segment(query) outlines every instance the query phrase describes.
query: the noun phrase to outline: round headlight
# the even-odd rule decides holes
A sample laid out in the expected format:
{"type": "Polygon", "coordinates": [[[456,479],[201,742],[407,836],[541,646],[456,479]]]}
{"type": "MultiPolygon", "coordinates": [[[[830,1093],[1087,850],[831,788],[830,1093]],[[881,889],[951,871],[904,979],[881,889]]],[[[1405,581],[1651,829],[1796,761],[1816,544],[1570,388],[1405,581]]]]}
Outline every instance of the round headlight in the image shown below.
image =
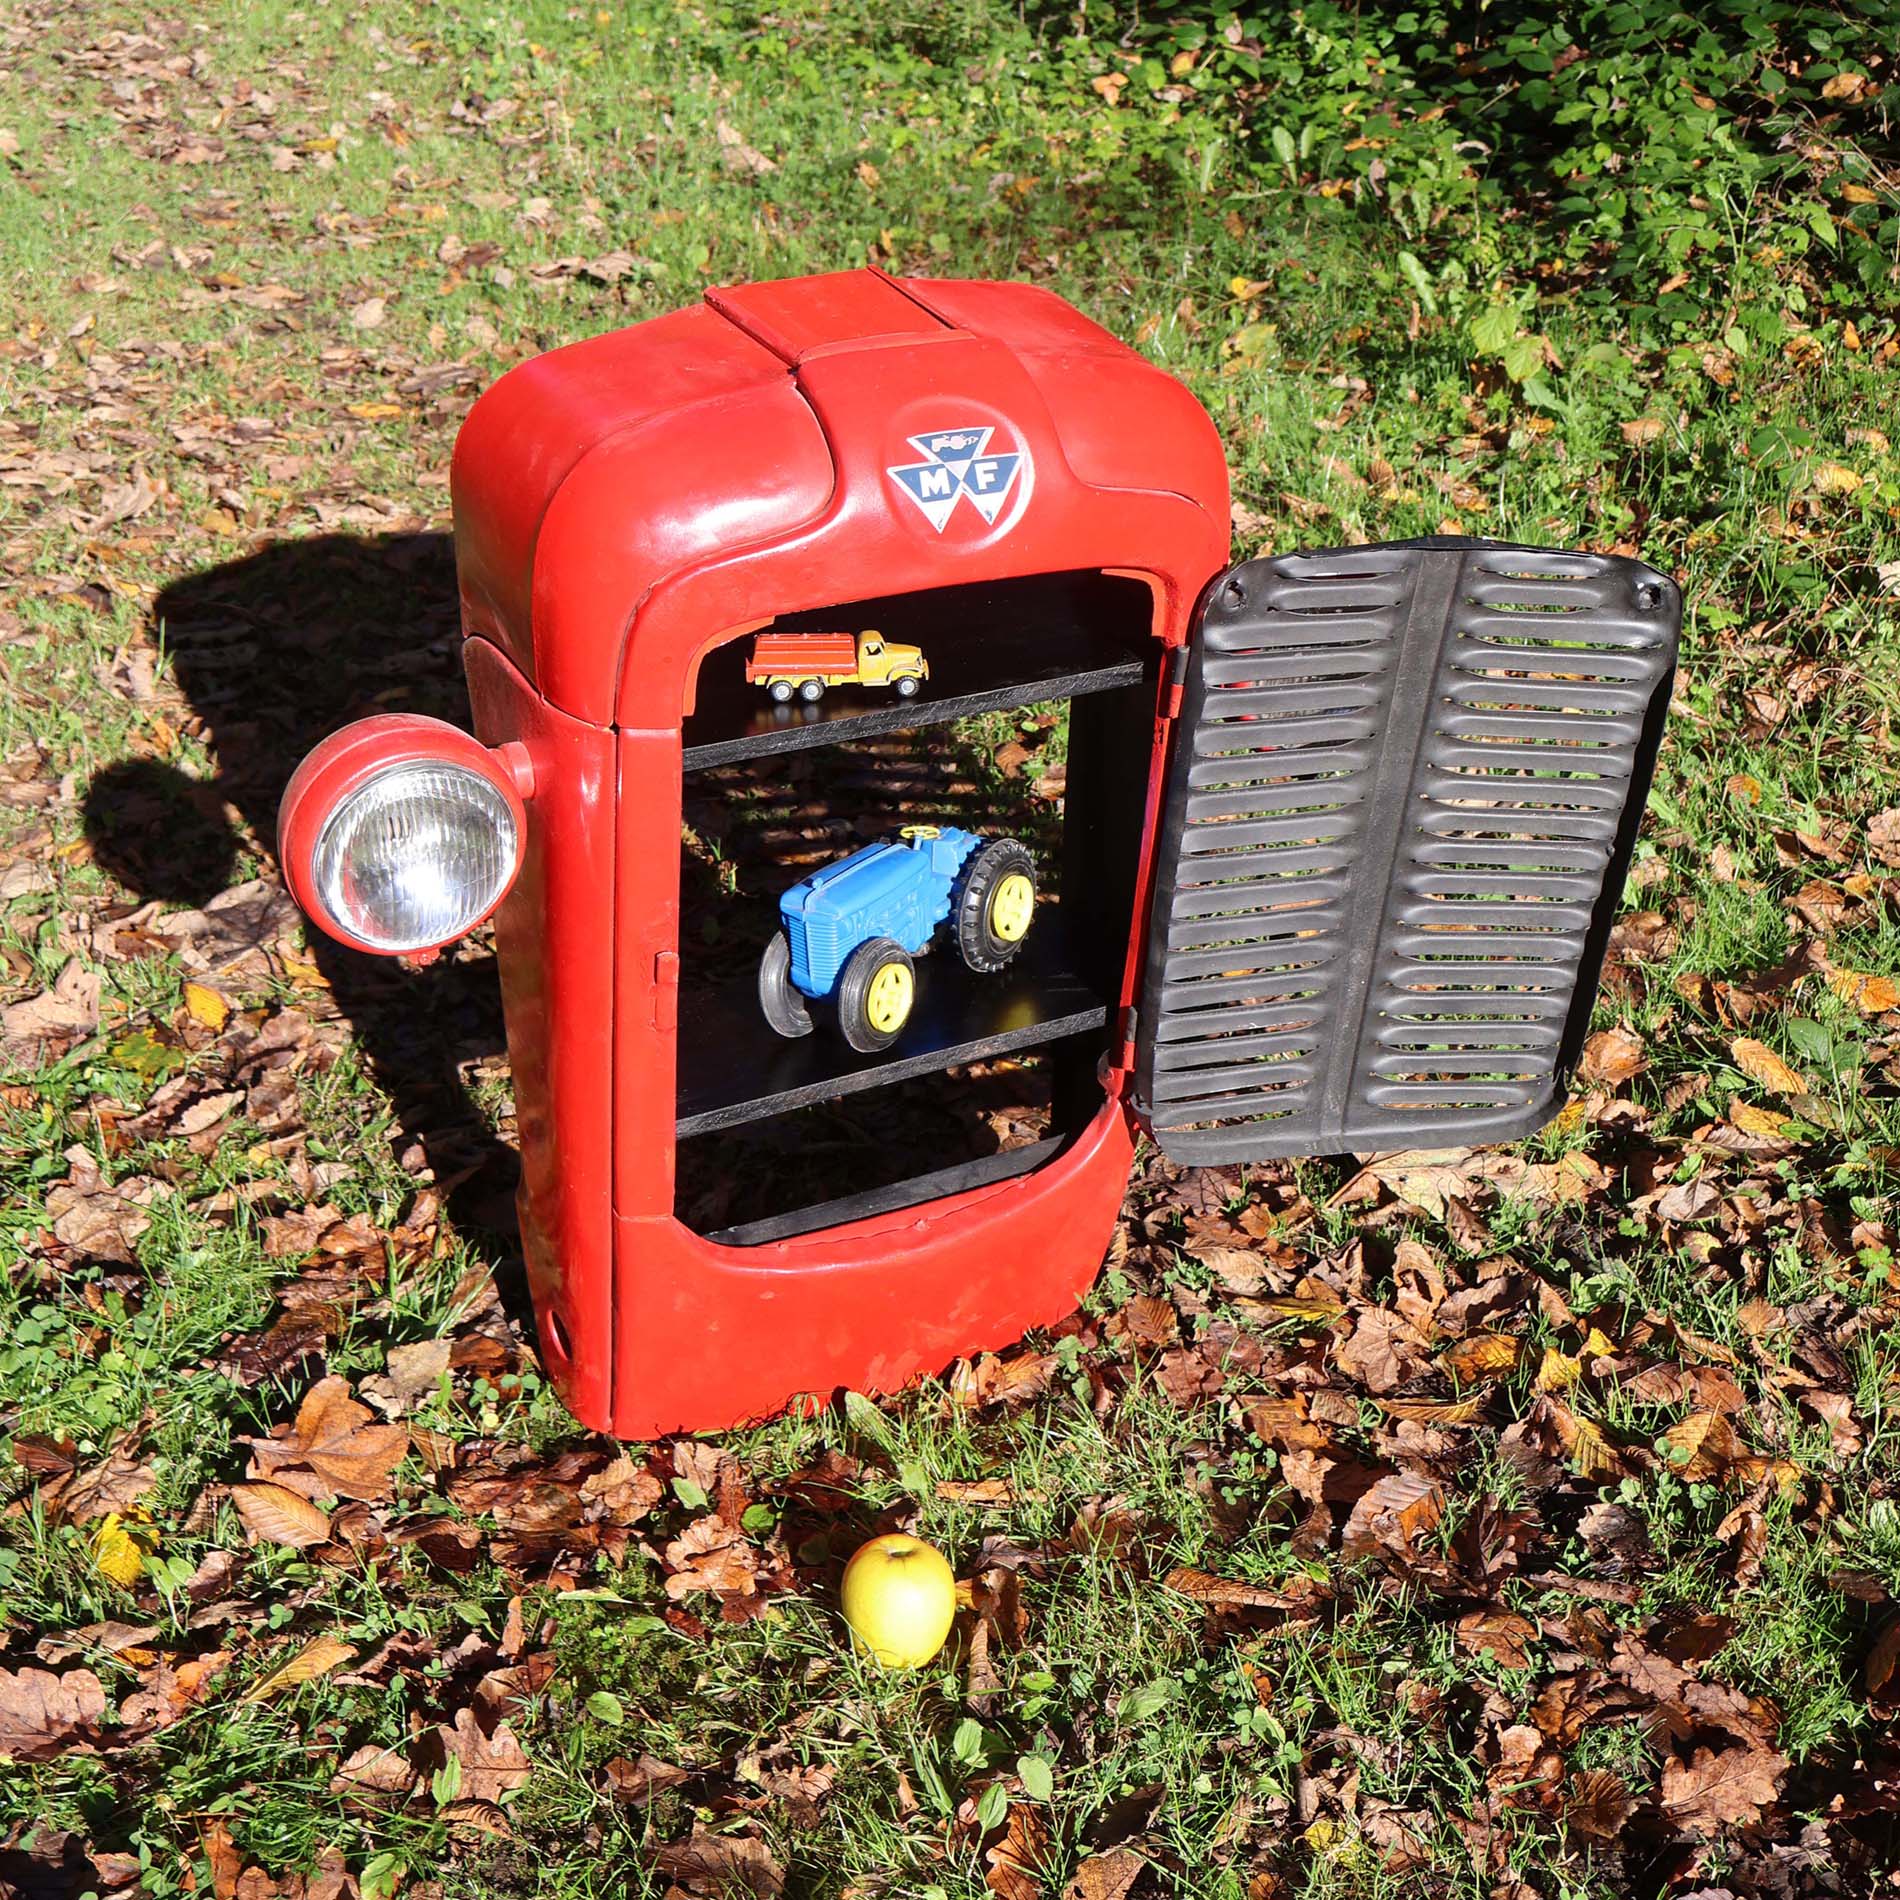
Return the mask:
{"type": "Polygon", "coordinates": [[[480,773],[450,764],[416,759],[381,770],[340,800],[322,826],[310,861],[315,893],[328,915],[366,946],[391,954],[418,951],[450,941],[481,921],[505,893],[518,861],[520,844],[516,815],[498,786],[480,773]]]}

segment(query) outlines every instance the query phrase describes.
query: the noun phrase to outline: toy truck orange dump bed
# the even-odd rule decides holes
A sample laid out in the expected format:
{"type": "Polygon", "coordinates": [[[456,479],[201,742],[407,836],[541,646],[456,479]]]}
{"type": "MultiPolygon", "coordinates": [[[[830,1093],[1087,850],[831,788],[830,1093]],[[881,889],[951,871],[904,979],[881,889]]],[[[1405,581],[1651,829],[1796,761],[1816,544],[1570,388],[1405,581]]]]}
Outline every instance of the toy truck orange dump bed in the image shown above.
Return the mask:
{"type": "Polygon", "coordinates": [[[857,637],[852,632],[811,632],[803,633],[760,634],[755,640],[744,673],[749,684],[777,677],[833,679],[856,677],[858,669],[857,637]]]}

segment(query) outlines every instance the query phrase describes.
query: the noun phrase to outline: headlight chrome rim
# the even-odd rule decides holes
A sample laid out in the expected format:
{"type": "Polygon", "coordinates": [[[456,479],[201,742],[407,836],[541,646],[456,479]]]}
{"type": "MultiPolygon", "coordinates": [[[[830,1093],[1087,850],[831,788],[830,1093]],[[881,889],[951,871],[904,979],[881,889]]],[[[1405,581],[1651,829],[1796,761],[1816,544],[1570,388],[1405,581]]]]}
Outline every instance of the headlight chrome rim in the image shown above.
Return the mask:
{"type": "Polygon", "coordinates": [[[480,925],[506,899],[524,860],[528,837],[526,801],[533,793],[533,769],[524,744],[505,741],[492,747],[442,720],[416,714],[380,714],[332,733],[303,760],[286,788],[278,823],[279,863],[293,895],[308,917],[333,939],[360,952],[424,960],[480,925]],[[382,849],[367,891],[339,877],[337,853],[353,834],[360,845],[367,835],[361,821],[379,811],[387,822],[371,844],[382,849]],[[423,853],[423,869],[402,854],[413,846],[423,853]],[[434,887],[426,868],[430,851],[438,853],[434,887]],[[430,901],[404,907],[418,893],[430,901]]]}

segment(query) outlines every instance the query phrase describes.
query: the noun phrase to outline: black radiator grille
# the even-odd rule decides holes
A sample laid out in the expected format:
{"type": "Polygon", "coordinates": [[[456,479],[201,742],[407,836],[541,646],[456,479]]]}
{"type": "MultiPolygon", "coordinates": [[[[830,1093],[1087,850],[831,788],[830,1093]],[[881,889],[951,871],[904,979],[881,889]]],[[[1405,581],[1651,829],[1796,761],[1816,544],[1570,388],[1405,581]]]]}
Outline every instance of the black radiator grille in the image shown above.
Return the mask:
{"type": "Polygon", "coordinates": [[[1640,807],[1673,665],[1680,604],[1672,584],[1633,560],[1468,542],[1424,542],[1280,557],[1238,567],[1211,596],[1189,664],[1162,839],[1138,1048],[1138,1098],[1164,1150],[1182,1161],[1229,1161],[1297,1152],[1502,1140],[1536,1126],[1554,1107],[1581,1028],[1640,807]]]}

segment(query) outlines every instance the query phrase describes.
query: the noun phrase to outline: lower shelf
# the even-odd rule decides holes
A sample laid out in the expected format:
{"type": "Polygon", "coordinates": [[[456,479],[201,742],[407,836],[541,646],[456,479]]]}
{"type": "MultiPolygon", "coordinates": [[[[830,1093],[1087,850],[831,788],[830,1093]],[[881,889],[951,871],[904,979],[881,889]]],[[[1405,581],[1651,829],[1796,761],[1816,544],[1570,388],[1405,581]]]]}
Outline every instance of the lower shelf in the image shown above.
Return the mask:
{"type": "Polygon", "coordinates": [[[755,1246],[888,1213],[1027,1174],[1049,1160],[1068,1144],[1065,1136],[1052,1136],[1026,1145],[878,1188],[714,1231],[706,1238],[730,1246],[755,1246]]]}
{"type": "Polygon", "coordinates": [[[851,1050],[831,1022],[820,1018],[810,1035],[793,1041],[778,1037],[762,1019],[752,982],[737,985],[702,1004],[683,1001],[678,1049],[677,1134],[681,1137],[715,1131],[847,1094],[1040,1045],[1107,1025],[1108,1001],[1080,972],[1054,919],[1049,929],[1033,934],[1016,962],[998,975],[976,975],[942,946],[917,962],[918,996],[912,1020],[892,1050],[868,1056],[851,1050]]]}

